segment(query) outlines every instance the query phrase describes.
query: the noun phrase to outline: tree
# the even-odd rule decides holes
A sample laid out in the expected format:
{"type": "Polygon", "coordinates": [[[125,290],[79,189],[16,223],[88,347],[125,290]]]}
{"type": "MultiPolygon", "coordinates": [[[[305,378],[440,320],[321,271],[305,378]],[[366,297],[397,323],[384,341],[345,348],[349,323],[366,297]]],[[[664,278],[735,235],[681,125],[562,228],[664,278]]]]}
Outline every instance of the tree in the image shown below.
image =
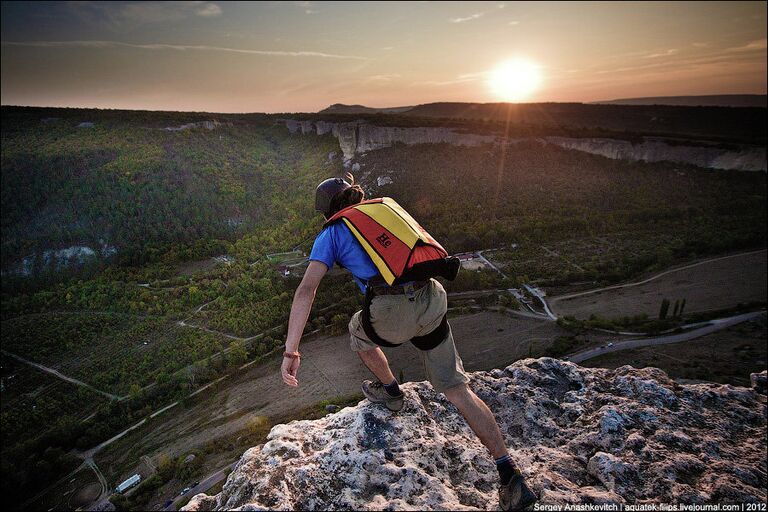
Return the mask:
{"type": "Polygon", "coordinates": [[[662,301],[659,313],[659,318],[660,320],[664,320],[666,318],[668,311],[670,303],[668,299],[664,298],[662,301]]]}
{"type": "Polygon", "coordinates": [[[160,455],[159,460],[157,467],[158,469],[158,473],[164,480],[168,480],[173,477],[176,469],[176,460],[169,457],[167,454],[164,453],[160,455]]]}
{"type": "Polygon", "coordinates": [[[245,362],[248,358],[248,352],[246,348],[244,340],[235,340],[230,346],[228,357],[229,357],[230,364],[235,365],[241,364],[245,362]]]}
{"type": "Polygon", "coordinates": [[[129,399],[133,401],[138,399],[141,398],[142,394],[142,390],[140,386],[135,383],[130,386],[129,391],[129,399]]]}
{"type": "Polygon", "coordinates": [[[336,314],[331,318],[330,333],[333,335],[337,335],[342,334],[346,329],[348,321],[347,317],[341,314],[336,314]]]}
{"type": "Polygon", "coordinates": [[[491,306],[495,304],[497,300],[497,296],[494,294],[485,295],[481,296],[477,299],[478,304],[484,309],[491,306]]]}

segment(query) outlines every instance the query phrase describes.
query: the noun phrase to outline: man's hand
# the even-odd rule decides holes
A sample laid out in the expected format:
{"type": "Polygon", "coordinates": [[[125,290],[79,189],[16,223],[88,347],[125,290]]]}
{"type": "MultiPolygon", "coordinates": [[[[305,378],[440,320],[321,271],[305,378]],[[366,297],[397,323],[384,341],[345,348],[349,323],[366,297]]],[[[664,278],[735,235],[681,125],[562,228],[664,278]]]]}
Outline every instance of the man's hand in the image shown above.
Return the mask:
{"type": "Polygon", "coordinates": [[[293,387],[298,387],[298,381],[296,377],[300,364],[300,357],[294,358],[284,357],[282,363],[281,372],[282,378],[286,385],[293,387]]]}

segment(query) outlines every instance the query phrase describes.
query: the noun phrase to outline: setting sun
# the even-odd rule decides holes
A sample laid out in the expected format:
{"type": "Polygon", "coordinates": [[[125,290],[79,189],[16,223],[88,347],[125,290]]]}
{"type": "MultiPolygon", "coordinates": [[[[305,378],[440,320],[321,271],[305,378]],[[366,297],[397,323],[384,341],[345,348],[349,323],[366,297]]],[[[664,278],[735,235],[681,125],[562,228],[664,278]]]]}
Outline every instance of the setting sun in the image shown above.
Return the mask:
{"type": "Polygon", "coordinates": [[[493,93],[500,99],[504,101],[516,102],[528,98],[538,87],[541,81],[541,77],[538,66],[528,61],[519,59],[504,61],[496,69],[491,72],[488,83],[493,93]]]}

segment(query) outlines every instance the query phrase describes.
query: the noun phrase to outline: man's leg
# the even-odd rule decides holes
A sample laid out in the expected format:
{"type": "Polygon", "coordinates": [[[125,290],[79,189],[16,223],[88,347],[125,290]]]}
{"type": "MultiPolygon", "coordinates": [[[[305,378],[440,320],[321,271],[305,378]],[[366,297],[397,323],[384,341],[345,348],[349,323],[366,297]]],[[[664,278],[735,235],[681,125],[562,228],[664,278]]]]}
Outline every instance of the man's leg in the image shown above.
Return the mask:
{"type": "Polygon", "coordinates": [[[533,492],[528,488],[520,471],[509,456],[508,452],[496,420],[487,405],[465,384],[459,384],[442,391],[446,396],[457,408],[483,444],[490,452],[495,460],[501,483],[499,491],[499,499],[502,510],[527,510],[536,502],[537,498],[533,492]]]}
{"type": "Polygon", "coordinates": [[[389,384],[396,380],[390,369],[387,358],[381,349],[375,344],[369,340],[362,326],[361,319],[362,311],[358,311],[352,317],[349,322],[350,344],[350,348],[357,353],[366,366],[376,377],[382,384],[389,384]]]}
{"type": "Polygon", "coordinates": [[[464,370],[462,361],[456,349],[451,329],[449,324],[449,330],[444,340],[432,349],[420,352],[427,376],[436,391],[441,392],[454,404],[466,420],[471,428],[490,452],[495,460],[508,454],[502,435],[494,416],[487,406],[468,386],[469,378],[464,370]]]}
{"type": "Polygon", "coordinates": [[[357,351],[358,355],[366,366],[377,378],[381,383],[388,384],[394,382],[395,378],[391,371],[386,357],[381,348],[377,347],[376,348],[368,350],[357,351]]]}
{"type": "Polygon", "coordinates": [[[536,497],[525,484],[521,471],[510,457],[498,424],[489,408],[468,386],[470,380],[463,368],[463,364],[457,352],[449,324],[449,330],[445,339],[438,345],[430,350],[421,352],[427,374],[436,391],[441,392],[454,404],[477,436],[493,457],[500,478],[499,499],[502,510],[525,510],[535,503],[536,497]]]}
{"type": "Polygon", "coordinates": [[[490,452],[495,460],[508,454],[501,432],[493,414],[484,402],[464,383],[444,390],[445,397],[454,404],[483,444],[490,452]]]}

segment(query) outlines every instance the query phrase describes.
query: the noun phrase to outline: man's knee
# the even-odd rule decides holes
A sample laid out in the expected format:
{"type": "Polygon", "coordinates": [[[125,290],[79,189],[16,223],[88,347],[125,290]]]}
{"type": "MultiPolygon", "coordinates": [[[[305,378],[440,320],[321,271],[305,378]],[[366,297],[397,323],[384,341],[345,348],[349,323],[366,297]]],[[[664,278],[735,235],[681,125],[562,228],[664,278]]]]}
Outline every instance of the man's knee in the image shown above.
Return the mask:
{"type": "Polygon", "coordinates": [[[371,348],[363,348],[359,350],[356,350],[356,353],[363,359],[370,357],[378,356],[377,350],[378,351],[378,347],[373,347],[371,348]]]}
{"type": "Polygon", "coordinates": [[[471,391],[466,383],[460,383],[444,390],[443,392],[447,399],[453,403],[456,401],[464,402],[470,395],[471,391]]]}

